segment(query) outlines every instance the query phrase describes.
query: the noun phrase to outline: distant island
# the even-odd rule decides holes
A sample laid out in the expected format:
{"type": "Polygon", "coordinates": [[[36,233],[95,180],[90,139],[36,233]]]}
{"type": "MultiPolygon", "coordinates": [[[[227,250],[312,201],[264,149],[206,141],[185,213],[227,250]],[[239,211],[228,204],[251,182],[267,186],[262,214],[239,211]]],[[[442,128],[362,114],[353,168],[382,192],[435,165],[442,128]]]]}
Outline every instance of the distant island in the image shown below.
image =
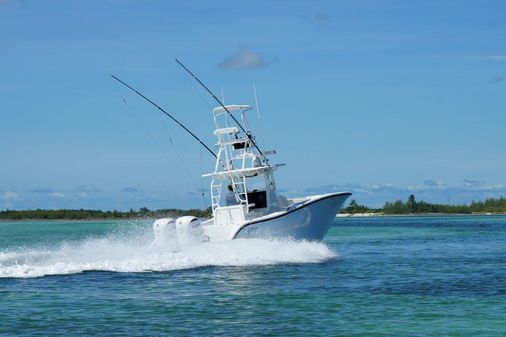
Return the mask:
{"type": "Polygon", "coordinates": [[[425,214],[462,214],[485,213],[506,213],[506,198],[490,198],[483,201],[471,202],[471,204],[453,205],[430,203],[423,201],[416,201],[415,197],[412,193],[408,198],[406,202],[399,200],[392,202],[386,202],[383,208],[370,208],[366,206],[358,204],[355,200],[351,200],[350,204],[340,212],[345,214],[376,213],[390,215],[425,214]]]}
{"type": "Polygon", "coordinates": [[[176,217],[188,215],[199,217],[210,217],[211,213],[211,207],[205,210],[197,209],[182,210],[180,209],[161,209],[152,211],[145,207],[135,211],[131,209],[128,211],[105,211],[99,210],[71,209],[49,210],[38,209],[34,210],[10,210],[0,211],[0,220],[22,220],[27,219],[46,220],[89,220],[112,219],[126,219],[149,218],[176,217]]]}
{"type": "MultiPolygon", "coordinates": [[[[163,209],[153,210],[143,207],[138,210],[120,211],[115,210],[111,211],[77,209],[43,210],[44,209],[28,210],[8,210],[0,211],[0,220],[24,220],[28,219],[41,220],[86,220],[119,219],[156,218],[169,217],[176,217],[188,215],[205,218],[206,217],[211,217],[211,207],[204,210],[200,209],[190,209],[186,210],[178,209],[163,209]]],[[[506,213],[506,198],[490,198],[483,201],[472,202],[468,205],[450,205],[431,203],[416,200],[414,195],[410,195],[406,201],[398,200],[391,202],[386,202],[383,208],[371,208],[357,203],[355,199],[351,200],[350,204],[340,212],[344,214],[374,214],[397,215],[420,214],[462,214],[485,213],[506,213]]]]}

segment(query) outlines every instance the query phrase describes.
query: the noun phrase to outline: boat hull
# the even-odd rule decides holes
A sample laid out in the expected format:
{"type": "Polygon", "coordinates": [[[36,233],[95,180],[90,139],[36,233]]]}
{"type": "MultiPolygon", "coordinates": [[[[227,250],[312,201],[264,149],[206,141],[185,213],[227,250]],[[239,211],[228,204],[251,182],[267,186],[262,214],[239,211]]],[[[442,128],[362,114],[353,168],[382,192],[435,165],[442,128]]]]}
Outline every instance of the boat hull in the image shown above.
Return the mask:
{"type": "Polygon", "coordinates": [[[255,220],[245,224],[236,231],[233,238],[276,238],[300,240],[322,240],[325,235],[330,228],[337,213],[342,207],[346,200],[352,193],[335,193],[311,198],[306,202],[300,203],[293,208],[279,214],[271,218],[255,220]]]}

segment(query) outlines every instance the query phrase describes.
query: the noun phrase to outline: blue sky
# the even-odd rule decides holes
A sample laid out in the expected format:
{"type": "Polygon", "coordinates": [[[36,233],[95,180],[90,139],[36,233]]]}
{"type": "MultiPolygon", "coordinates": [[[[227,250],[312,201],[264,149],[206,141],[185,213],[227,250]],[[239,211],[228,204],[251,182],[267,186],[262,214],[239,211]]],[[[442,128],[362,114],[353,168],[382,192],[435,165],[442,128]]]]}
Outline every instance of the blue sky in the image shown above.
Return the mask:
{"type": "Polygon", "coordinates": [[[254,121],[261,147],[279,151],[274,161],[289,164],[278,171],[277,184],[289,196],[344,190],[353,191],[358,202],[374,206],[413,194],[425,201],[458,203],[506,194],[506,26],[504,1],[277,1],[254,2],[220,1],[26,1],[2,0],[0,6],[0,209],[51,208],[74,208],[127,209],[131,208],[206,207],[198,191],[210,183],[199,176],[213,167],[211,158],[189,137],[149,105],[116,84],[108,75],[115,74],[139,89],[200,135],[208,145],[213,145],[211,110],[215,103],[173,62],[177,56],[217,94],[223,92],[227,103],[255,105],[251,85],[256,83],[262,119],[254,121]]]}

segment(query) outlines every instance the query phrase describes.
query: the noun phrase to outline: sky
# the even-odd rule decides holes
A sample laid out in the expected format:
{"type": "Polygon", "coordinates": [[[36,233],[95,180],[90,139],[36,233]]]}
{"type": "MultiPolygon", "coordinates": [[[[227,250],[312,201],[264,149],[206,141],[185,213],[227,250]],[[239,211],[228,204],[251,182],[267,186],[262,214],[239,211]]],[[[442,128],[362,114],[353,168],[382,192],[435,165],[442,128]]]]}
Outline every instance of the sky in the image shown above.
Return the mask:
{"type": "Polygon", "coordinates": [[[111,73],[140,90],[194,131],[210,146],[214,145],[212,117],[213,100],[173,61],[178,58],[228,104],[256,104],[252,87],[256,86],[260,119],[255,111],[250,115],[261,149],[278,151],[272,162],[288,164],[277,172],[278,189],[288,197],[350,190],[357,202],[376,207],[397,199],[406,199],[410,194],[429,202],[460,203],[506,195],[506,1],[392,1],[384,0],[322,1],[70,1],[0,0],[0,209],[71,208],[113,209],[204,208],[209,205],[208,180],[199,176],[212,170],[214,160],[190,137],[150,105],[111,79],[111,73]]]}

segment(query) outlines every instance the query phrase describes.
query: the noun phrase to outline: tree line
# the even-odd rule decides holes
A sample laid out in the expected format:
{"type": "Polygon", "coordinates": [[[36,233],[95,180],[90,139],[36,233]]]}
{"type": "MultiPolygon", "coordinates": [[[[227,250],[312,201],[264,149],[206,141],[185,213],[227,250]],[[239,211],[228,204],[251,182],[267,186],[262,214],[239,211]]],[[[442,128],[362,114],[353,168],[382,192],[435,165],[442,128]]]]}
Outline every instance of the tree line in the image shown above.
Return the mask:
{"type": "Polygon", "coordinates": [[[210,217],[211,213],[211,207],[205,210],[197,209],[192,209],[184,210],[171,208],[167,209],[150,210],[145,207],[143,207],[138,210],[120,211],[115,210],[111,211],[76,209],[44,210],[45,209],[26,210],[8,210],[0,211],[0,219],[12,220],[31,219],[44,219],[53,220],[57,219],[72,220],[105,219],[124,219],[147,218],[178,217],[188,215],[199,217],[210,217]]]}
{"type": "MultiPolygon", "coordinates": [[[[39,219],[56,220],[54,219],[75,220],[106,219],[124,219],[147,218],[177,217],[188,215],[204,218],[211,217],[212,212],[210,207],[204,210],[200,209],[190,209],[186,210],[171,208],[166,209],[150,210],[145,207],[143,207],[138,210],[120,211],[115,210],[109,211],[96,210],[74,209],[46,210],[42,209],[28,210],[8,210],[0,211],[0,219],[8,220],[39,219]]],[[[451,205],[432,203],[421,201],[417,201],[414,195],[410,195],[406,201],[398,200],[391,202],[386,202],[382,208],[372,208],[359,204],[353,199],[347,207],[342,210],[342,213],[352,214],[363,213],[404,214],[426,214],[430,213],[453,214],[490,213],[506,213],[506,197],[494,198],[489,198],[483,201],[474,201],[469,204],[455,205],[451,205]]]]}
{"type": "Polygon", "coordinates": [[[502,197],[498,198],[489,198],[483,201],[473,201],[469,204],[453,205],[442,204],[425,202],[426,201],[417,201],[414,195],[412,193],[405,202],[401,200],[397,200],[393,202],[386,202],[382,208],[375,209],[362,205],[360,205],[353,199],[348,206],[342,210],[342,213],[354,214],[359,213],[372,213],[395,214],[424,214],[431,213],[454,214],[488,213],[506,213],[506,198],[502,197]]]}

